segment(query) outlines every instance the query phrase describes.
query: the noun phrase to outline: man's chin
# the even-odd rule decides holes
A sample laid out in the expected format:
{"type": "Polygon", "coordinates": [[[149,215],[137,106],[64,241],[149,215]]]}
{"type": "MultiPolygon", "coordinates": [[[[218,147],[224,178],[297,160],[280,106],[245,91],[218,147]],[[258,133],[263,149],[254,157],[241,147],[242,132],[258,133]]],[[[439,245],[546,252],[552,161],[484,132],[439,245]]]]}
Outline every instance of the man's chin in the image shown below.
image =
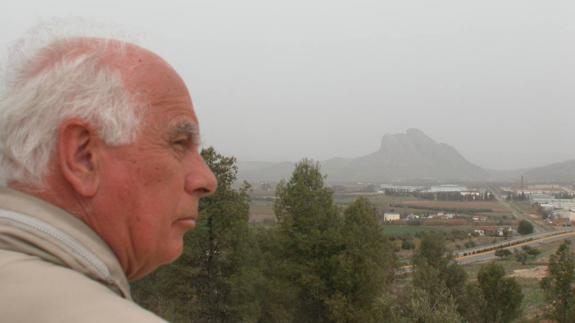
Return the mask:
{"type": "Polygon", "coordinates": [[[167,258],[166,256],[164,263],[163,261],[162,265],[167,265],[174,262],[175,261],[179,258],[180,258],[183,253],[184,245],[183,236],[181,236],[178,240],[178,241],[177,245],[174,245],[170,250],[170,252],[166,253],[167,258]]]}
{"type": "Polygon", "coordinates": [[[175,261],[182,255],[183,251],[183,239],[182,243],[176,248],[171,249],[169,252],[163,253],[162,259],[156,262],[153,266],[149,266],[145,271],[140,272],[131,274],[131,276],[128,272],[128,280],[131,282],[139,280],[152,273],[162,266],[169,265],[175,261]]]}

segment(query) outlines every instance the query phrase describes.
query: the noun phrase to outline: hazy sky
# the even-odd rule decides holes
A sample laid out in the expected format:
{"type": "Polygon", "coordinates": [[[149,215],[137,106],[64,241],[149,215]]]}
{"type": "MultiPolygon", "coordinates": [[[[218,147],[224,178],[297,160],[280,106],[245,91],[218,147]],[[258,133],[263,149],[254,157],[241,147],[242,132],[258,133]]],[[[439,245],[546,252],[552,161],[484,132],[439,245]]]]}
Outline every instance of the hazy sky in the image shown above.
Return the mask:
{"type": "Polygon", "coordinates": [[[142,44],[163,56],[178,70],[190,88],[203,131],[204,143],[242,160],[293,161],[306,157],[325,159],[333,157],[356,157],[376,150],[383,134],[403,132],[408,128],[419,128],[437,141],[452,144],[469,160],[483,167],[498,168],[530,167],[575,158],[575,1],[488,0],[476,1],[447,0],[433,1],[300,0],[278,1],[268,0],[142,1],[110,0],[38,1],[19,0],[0,3],[0,45],[3,49],[36,23],[57,16],[77,16],[117,25],[143,36],[142,44]]]}

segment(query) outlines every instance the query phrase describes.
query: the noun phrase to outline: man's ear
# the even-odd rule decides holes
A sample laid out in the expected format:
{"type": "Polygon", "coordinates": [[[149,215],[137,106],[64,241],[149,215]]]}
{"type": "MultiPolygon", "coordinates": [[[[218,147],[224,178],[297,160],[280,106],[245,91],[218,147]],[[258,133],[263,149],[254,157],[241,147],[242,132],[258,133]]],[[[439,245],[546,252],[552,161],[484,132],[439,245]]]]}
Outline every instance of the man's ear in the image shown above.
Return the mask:
{"type": "Polygon", "coordinates": [[[98,189],[100,177],[99,159],[101,156],[101,142],[94,128],[82,120],[78,119],[71,119],[65,121],[60,125],[57,145],[59,157],[59,166],[63,176],[75,190],[79,194],[85,197],[90,197],[95,195],[98,189]]]}

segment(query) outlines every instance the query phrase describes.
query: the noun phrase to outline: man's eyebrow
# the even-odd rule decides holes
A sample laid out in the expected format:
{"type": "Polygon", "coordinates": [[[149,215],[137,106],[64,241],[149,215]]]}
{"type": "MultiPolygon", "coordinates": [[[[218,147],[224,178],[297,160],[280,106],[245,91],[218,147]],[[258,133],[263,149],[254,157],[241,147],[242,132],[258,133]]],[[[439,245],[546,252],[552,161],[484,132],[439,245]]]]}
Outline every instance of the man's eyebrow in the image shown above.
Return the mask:
{"type": "Polygon", "coordinates": [[[187,137],[187,139],[191,140],[194,145],[199,145],[200,141],[200,134],[198,126],[188,121],[178,123],[172,128],[170,136],[171,138],[175,138],[183,135],[187,137]]]}

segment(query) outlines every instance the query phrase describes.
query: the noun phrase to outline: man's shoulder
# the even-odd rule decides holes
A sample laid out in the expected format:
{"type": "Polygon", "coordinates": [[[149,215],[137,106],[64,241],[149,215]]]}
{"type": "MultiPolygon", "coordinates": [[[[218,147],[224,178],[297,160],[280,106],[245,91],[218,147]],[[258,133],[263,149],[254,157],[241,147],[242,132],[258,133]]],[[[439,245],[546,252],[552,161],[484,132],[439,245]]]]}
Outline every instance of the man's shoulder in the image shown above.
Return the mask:
{"type": "Polygon", "coordinates": [[[145,322],[166,322],[132,302],[121,297],[116,294],[106,286],[71,269],[49,263],[37,257],[10,251],[0,250],[0,306],[0,317],[9,321],[34,322],[145,322]]]}

